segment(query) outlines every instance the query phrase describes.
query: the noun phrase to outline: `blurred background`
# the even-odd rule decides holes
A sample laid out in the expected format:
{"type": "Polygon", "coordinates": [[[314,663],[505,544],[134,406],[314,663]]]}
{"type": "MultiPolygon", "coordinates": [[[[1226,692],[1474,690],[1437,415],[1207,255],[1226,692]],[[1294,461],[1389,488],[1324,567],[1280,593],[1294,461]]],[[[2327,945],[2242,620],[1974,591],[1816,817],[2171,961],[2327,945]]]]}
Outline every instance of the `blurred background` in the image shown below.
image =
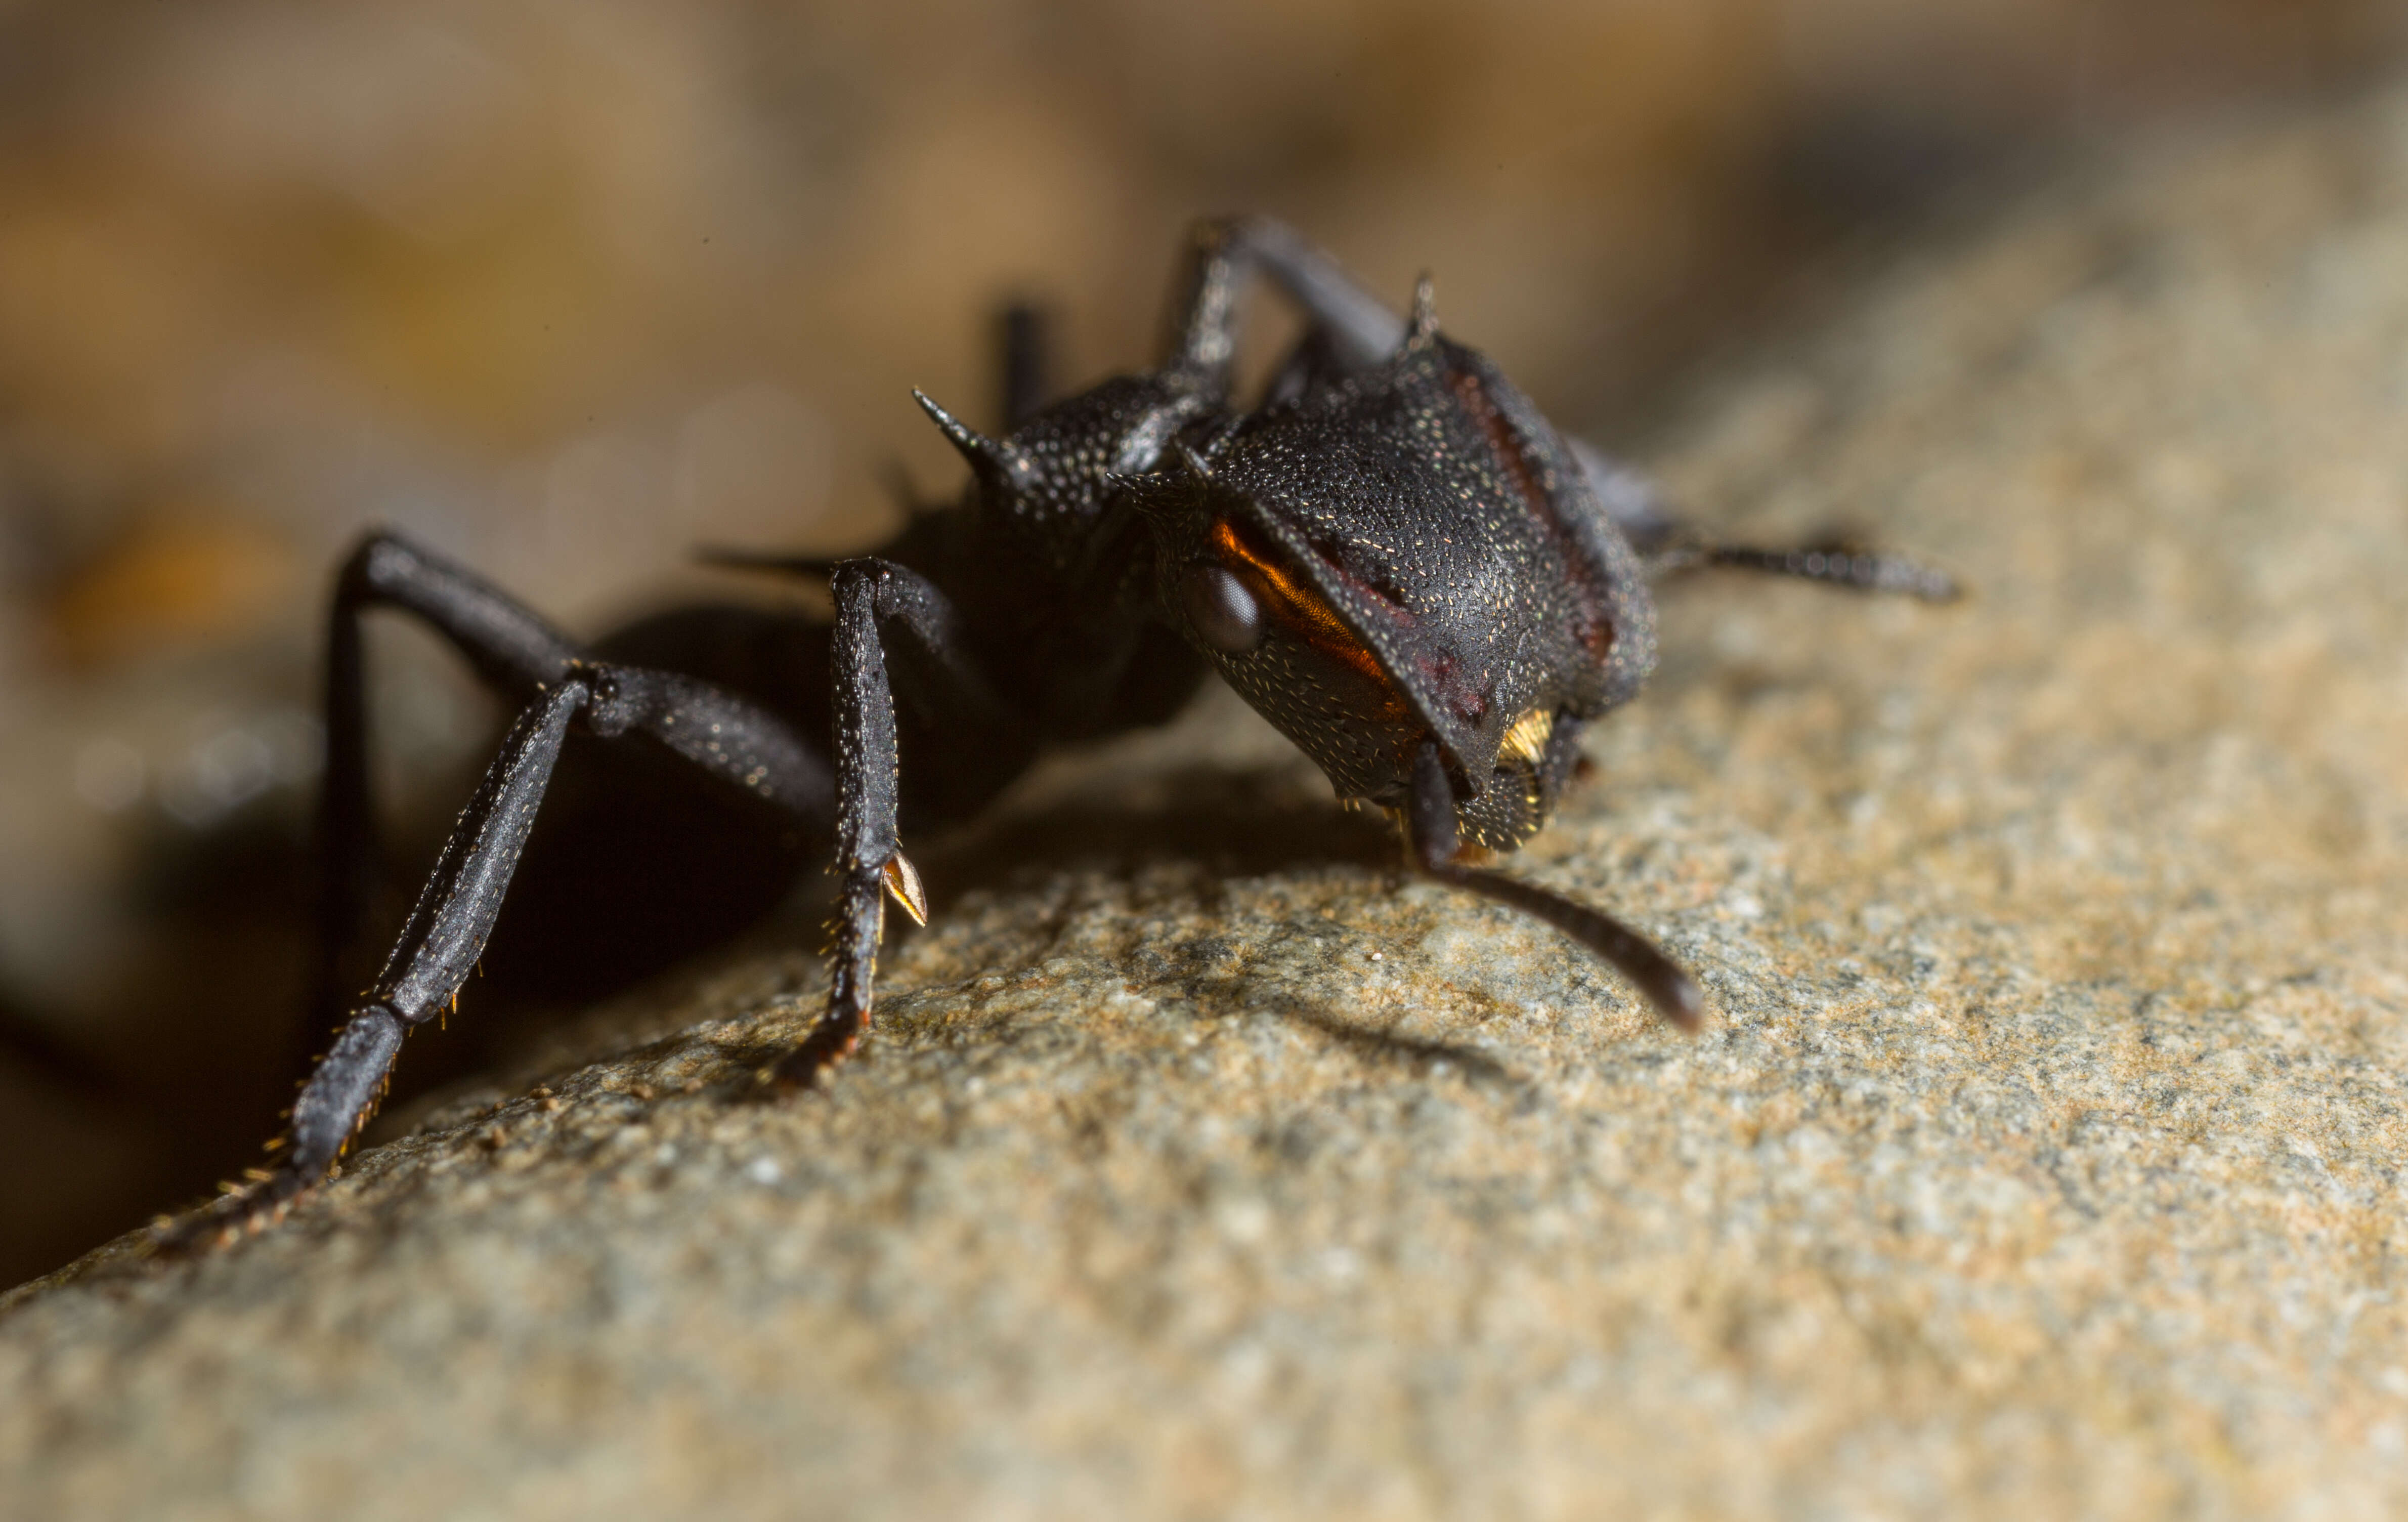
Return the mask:
{"type": "MultiPolygon", "coordinates": [[[[699,541],[838,552],[872,545],[898,521],[892,470],[950,493],[957,472],[907,388],[993,421],[992,335],[1000,302],[1026,297],[1057,313],[1060,379],[1074,385],[1148,360],[1184,223],[1202,211],[1257,208],[1288,217],[1398,299],[1432,270],[1448,328],[1495,355],[1562,425],[1625,446],[1711,357],[1810,309],[1821,277],[1876,245],[2137,134],[2182,132],[2362,87],[2408,45],[2408,10],[2392,0],[1001,0],[910,5],[722,0],[230,1],[0,0],[0,1287],[46,1270],[252,1163],[289,1092],[303,965],[301,851],[321,745],[312,693],[327,573],[364,524],[392,524],[471,564],[581,633],[683,596],[808,599],[809,594],[689,565],[699,541]]],[[[373,639],[379,776],[413,883],[489,746],[497,713],[430,639],[394,625],[373,639]]],[[[402,1094],[476,1063],[478,1007],[509,996],[472,984],[443,1055],[405,1057],[402,1094]]]]}

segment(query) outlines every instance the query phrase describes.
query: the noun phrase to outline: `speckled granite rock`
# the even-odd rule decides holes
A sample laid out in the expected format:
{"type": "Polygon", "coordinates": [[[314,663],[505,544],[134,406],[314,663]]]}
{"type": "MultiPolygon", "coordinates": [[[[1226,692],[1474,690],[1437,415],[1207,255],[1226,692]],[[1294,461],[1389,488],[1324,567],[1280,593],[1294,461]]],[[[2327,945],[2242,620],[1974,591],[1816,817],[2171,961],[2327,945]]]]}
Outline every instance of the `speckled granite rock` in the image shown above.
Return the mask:
{"type": "Polygon", "coordinates": [[[2408,1024],[2408,102],[2393,96],[2322,121],[2142,161],[2026,205],[1874,280],[1817,341],[1706,396],[1654,461],[1684,496],[1765,535],[1852,517],[1964,570],[1981,595],[1944,611],[1732,582],[1669,591],[1662,679],[1596,740],[1600,775],[1521,867],[1650,925],[1711,986],[1717,1023],[1695,1041],[1653,1027],[1625,989],[1528,924],[1391,872],[1378,842],[1225,700],[1169,734],[1041,778],[986,836],[926,855],[940,917],[892,955],[877,1041],[825,1093],[780,1106],[738,1098],[742,1072],[801,1021],[818,974],[779,945],[621,1008],[355,1167],[279,1231],[187,1268],[132,1262],[122,1244],[12,1299],[0,1327],[0,1512],[108,1517],[2067,1515],[2387,1515],[2408,1505],[2408,1370],[2401,1189],[2408,1024]]]}

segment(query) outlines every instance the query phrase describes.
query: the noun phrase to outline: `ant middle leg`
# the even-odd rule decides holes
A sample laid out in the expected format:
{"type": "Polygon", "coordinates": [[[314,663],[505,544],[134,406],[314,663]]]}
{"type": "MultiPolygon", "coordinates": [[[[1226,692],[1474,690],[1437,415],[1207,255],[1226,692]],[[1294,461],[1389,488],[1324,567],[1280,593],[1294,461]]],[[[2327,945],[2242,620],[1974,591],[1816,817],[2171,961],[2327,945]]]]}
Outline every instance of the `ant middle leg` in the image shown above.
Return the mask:
{"type": "MultiPolygon", "coordinates": [[[[306,1004],[287,1060],[296,1082],[310,1072],[324,1035],[376,969],[366,933],[386,899],[389,878],[372,796],[362,625],[380,607],[409,615],[457,651],[485,684],[515,708],[529,703],[582,659],[700,673],[737,694],[750,696],[817,743],[822,731],[814,692],[825,648],[803,621],[736,609],[689,610],[683,618],[657,618],[589,650],[476,574],[387,531],[366,537],[337,574],[330,614],[324,695],[326,761],[312,847],[315,897],[306,1004]]],[[[773,900],[793,868],[780,859],[827,830],[834,797],[822,763],[811,796],[771,799],[805,827],[776,831],[777,842],[724,821],[729,811],[683,780],[672,736],[654,736],[663,744],[608,750],[576,773],[579,786],[565,817],[556,806],[548,834],[569,852],[575,869],[548,876],[551,890],[513,910],[562,928],[593,943],[585,954],[518,964],[538,988],[563,984],[587,992],[715,938],[711,918],[740,922],[773,900]],[[623,869],[638,852],[698,867],[708,850],[714,864],[670,905],[650,897],[668,915],[660,937],[610,936],[604,930],[629,887],[639,901],[653,877],[623,869]],[[653,799],[641,821],[629,817],[629,797],[653,799]]]]}
{"type": "Polygon", "coordinates": [[[689,676],[646,668],[574,661],[521,712],[448,840],[381,970],[350,1008],[331,1048],[316,1066],[296,1099],[277,1165],[265,1176],[163,1230],[163,1244],[183,1247],[265,1219],[323,1178],[379,1105],[406,1032],[449,1010],[485,948],[571,726],[608,740],[640,735],[702,769],[797,816],[823,821],[832,791],[825,764],[779,719],[745,699],[689,676]]]}
{"type": "Polygon", "coordinates": [[[376,1107],[404,1031],[449,1008],[489,938],[566,737],[572,725],[607,740],[634,736],[823,834],[834,811],[835,789],[826,762],[781,718],[749,699],[695,677],[632,665],[593,661],[539,617],[475,576],[388,533],[366,539],[340,573],[333,610],[327,680],[327,762],[319,831],[321,893],[316,994],[322,1014],[343,1016],[333,1048],[312,1067],[293,1112],[282,1159],[265,1179],[168,1230],[165,1241],[183,1244],[260,1217],[321,1179],[376,1107]],[[361,634],[362,614],[379,605],[411,612],[454,645],[486,681],[524,704],[471,801],[459,818],[412,912],[371,984],[355,998],[344,987],[339,969],[373,896],[379,852],[369,796],[361,634]]]}

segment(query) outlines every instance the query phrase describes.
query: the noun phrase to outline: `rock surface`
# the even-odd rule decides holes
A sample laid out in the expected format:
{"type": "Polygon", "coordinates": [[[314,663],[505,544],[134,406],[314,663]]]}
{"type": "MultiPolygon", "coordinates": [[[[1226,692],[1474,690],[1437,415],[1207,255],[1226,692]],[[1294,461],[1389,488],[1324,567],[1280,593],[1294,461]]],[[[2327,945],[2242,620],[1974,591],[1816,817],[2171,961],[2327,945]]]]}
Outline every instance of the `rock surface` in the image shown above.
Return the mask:
{"type": "Polygon", "coordinates": [[[1597,734],[1598,778],[1517,869],[1629,913],[1701,974],[1718,1012],[1697,1041],[1658,1029],[1614,980],[1512,914],[1398,877],[1379,840],[1224,697],[1168,734],[1039,777],[984,835],[924,855],[939,915],[890,955],[875,1041],[823,1093],[775,1106],[739,1097],[750,1066],[799,1027],[820,984],[801,933],[624,1004],[354,1166],[279,1230],[189,1266],[143,1262],[122,1242],[11,1299],[0,1319],[0,1512],[108,1517],[2087,1515],[2396,1515],[2408,1501],[2408,1235],[2400,1224],[2408,1019],[2408,98],[2152,154],[2018,206],[1875,277],[1820,337],[1716,388],[1649,462],[1717,521],[1764,538],[1854,519],[1965,572],[1978,597],[1943,610],[1728,581],[1666,588],[1665,668],[1648,696],[1597,734]]]}

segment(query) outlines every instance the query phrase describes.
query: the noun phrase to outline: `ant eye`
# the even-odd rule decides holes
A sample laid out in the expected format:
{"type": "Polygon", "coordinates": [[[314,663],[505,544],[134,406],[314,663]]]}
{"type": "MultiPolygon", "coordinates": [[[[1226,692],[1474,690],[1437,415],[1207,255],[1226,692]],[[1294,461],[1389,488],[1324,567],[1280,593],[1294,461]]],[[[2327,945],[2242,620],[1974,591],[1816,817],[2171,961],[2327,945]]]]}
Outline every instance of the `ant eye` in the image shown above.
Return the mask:
{"type": "Polygon", "coordinates": [[[1182,603],[1190,626],[1204,642],[1232,656],[1252,651],[1263,639],[1264,620],[1260,603],[1236,574],[1217,564],[1197,563],[1187,567],[1182,582],[1182,603]]]}

